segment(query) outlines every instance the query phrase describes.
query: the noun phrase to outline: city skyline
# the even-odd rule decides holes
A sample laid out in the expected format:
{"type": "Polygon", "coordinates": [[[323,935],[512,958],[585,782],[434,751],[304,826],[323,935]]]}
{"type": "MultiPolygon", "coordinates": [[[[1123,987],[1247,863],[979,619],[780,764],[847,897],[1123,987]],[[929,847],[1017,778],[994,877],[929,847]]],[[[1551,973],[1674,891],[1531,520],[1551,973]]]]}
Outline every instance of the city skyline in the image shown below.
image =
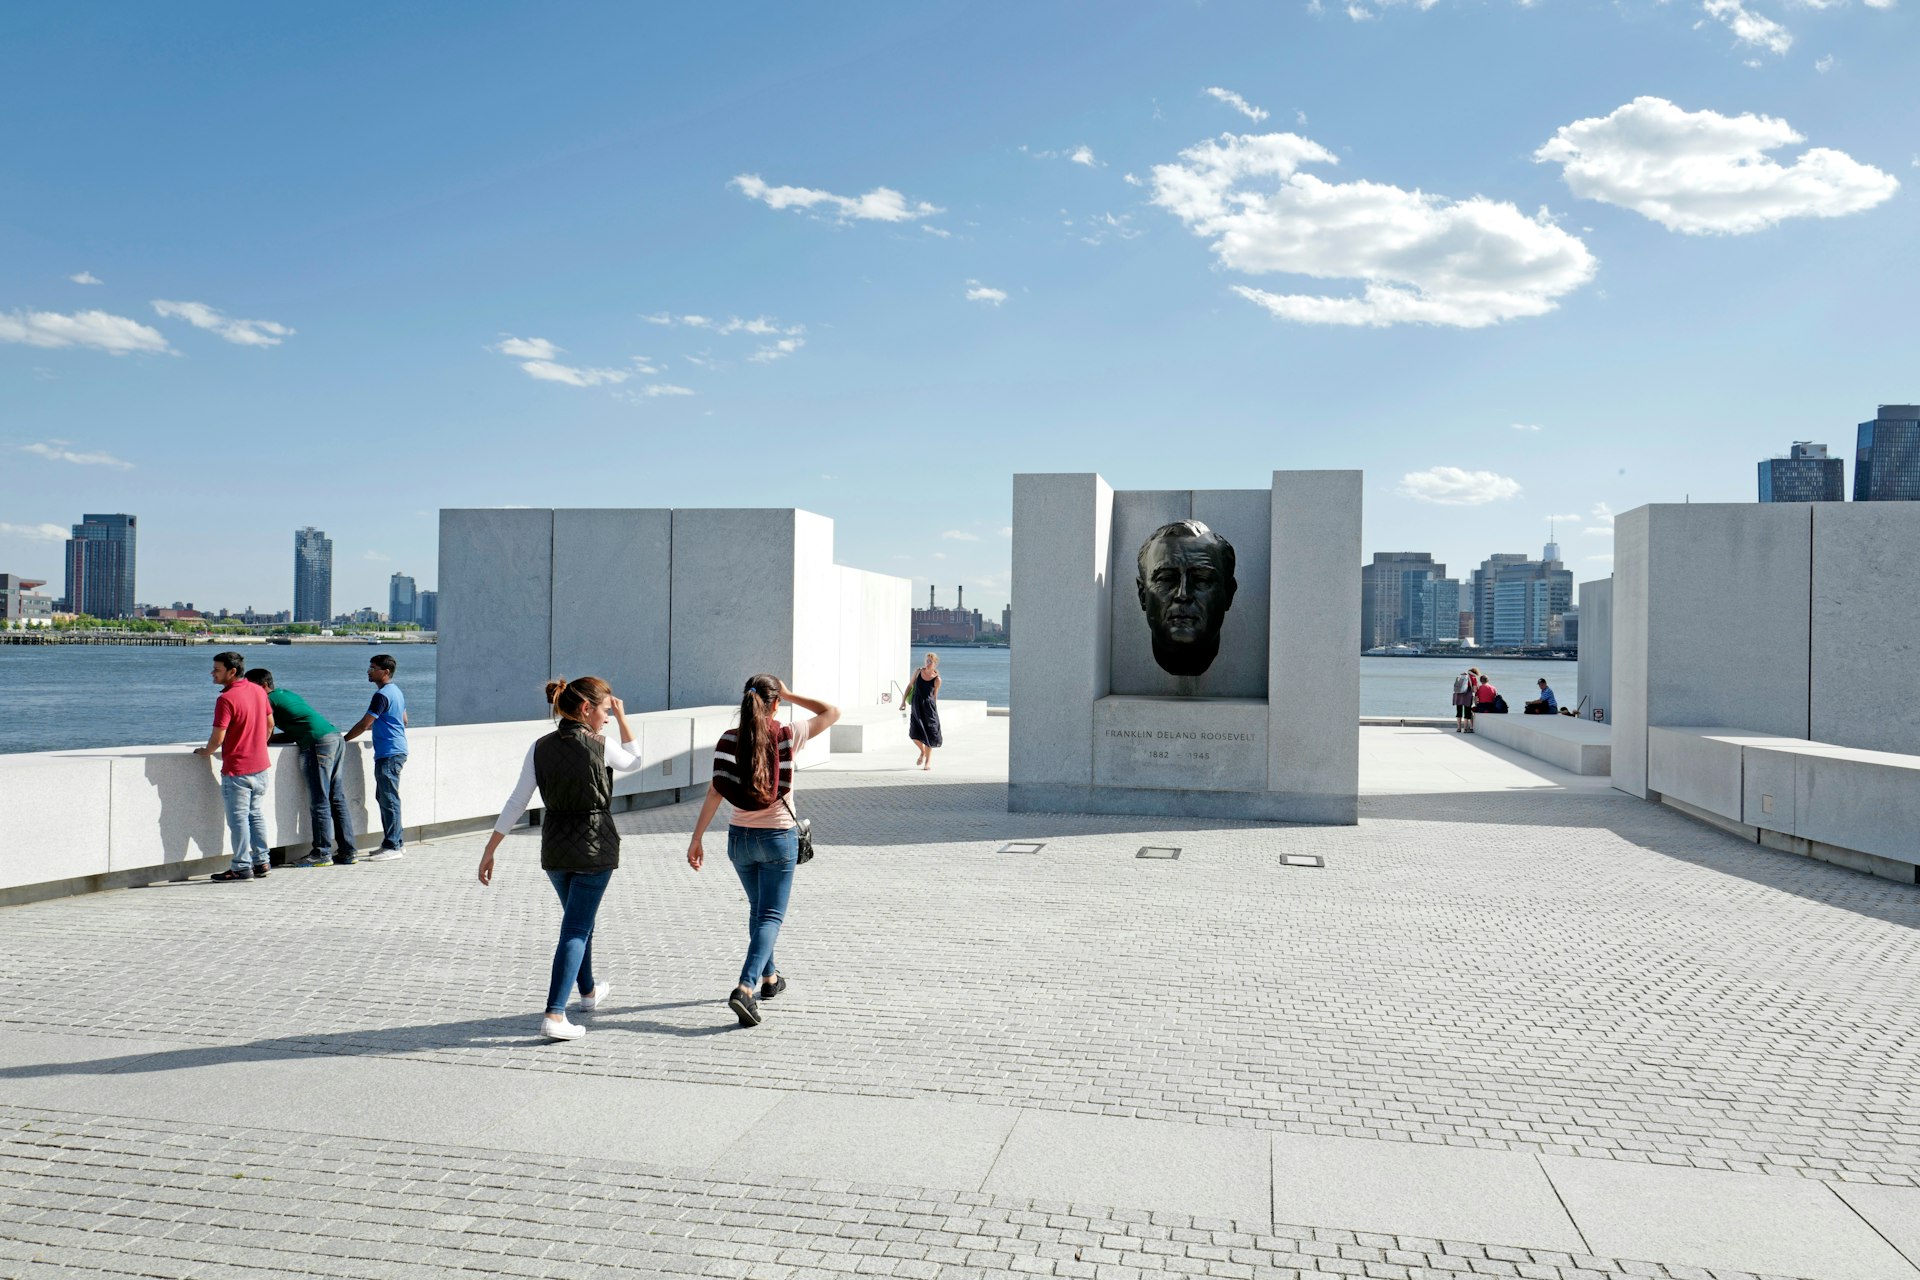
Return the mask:
{"type": "Polygon", "coordinates": [[[797,506],[835,518],[846,563],[927,582],[961,582],[986,613],[1006,601],[1012,473],[1097,470],[1119,487],[1261,485],[1272,468],[1364,469],[1366,548],[1428,547],[1447,564],[1536,548],[1555,520],[1576,579],[1605,576],[1614,514],[1651,501],[1752,501],[1755,462],[1791,439],[1829,440],[1842,453],[1875,404],[1913,402],[1910,326],[1883,306],[1884,282],[1920,267],[1909,211],[1920,106],[1881,90],[1905,80],[1918,7],[1631,1],[1611,7],[1222,3],[1104,13],[1042,3],[986,21],[960,4],[763,13],[745,28],[698,9],[528,12],[430,6],[388,16],[112,4],[18,20],[0,48],[0,102],[19,116],[64,104],[11,151],[1,290],[0,567],[58,582],[66,527],[80,510],[141,512],[140,595],[291,607],[282,527],[332,530],[336,608],[378,602],[398,567],[430,581],[442,506],[797,506]],[[270,519],[232,518],[235,476],[253,470],[277,493],[270,519]],[[616,498],[581,493],[585,476],[626,476],[616,498]],[[629,74],[634,49],[663,51],[644,77],[629,74]],[[62,91],[113,66],[99,95],[62,91]]]}

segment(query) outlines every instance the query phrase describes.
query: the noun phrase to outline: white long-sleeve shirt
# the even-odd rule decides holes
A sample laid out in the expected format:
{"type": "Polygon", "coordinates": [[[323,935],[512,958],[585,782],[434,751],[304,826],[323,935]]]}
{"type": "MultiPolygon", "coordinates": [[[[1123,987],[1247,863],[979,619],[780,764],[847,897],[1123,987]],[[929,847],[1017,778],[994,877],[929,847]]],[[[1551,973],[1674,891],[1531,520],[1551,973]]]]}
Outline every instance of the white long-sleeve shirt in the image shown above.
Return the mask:
{"type": "MultiPolygon", "coordinates": [[[[537,741],[528,748],[519,777],[493,830],[502,834],[507,834],[526,812],[537,784],[535,773],[535,756],[537,741]]],[[[631,772],[643,766],[639,742],[619,744],[604,739],[604,762],[617,772],[631,772]]]]}

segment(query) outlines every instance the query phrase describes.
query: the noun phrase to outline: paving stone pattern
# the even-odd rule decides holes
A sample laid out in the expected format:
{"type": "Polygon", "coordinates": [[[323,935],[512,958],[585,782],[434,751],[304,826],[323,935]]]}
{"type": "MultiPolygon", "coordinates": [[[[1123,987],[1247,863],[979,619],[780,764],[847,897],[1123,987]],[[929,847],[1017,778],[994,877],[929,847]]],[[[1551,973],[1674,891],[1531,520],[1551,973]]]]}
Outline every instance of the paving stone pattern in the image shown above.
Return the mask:
{"type": "Polygon", "coordinates": [[[479,836],[415,844],[401,863],[277,874],[264,884],[176,884],[7,908],[0,934],[0,1025],[321,1053],[407,1054],[515,1069],[917,1097],[1916,1186],[1920,1172],[1920,890],[1756,848],[1669,812],[1614,793],[1372,797],[1357,829],[1006,814],[998,781],[935,780],[905,771],[809,774],[801,791],[823,853],[801,872],[779,958],[793,985],[757,1031],[739,1035],[721,1002],[743,953],[743,899],[717,835],[697,876],[682,860],[693,804],[622,816],[626,851],[595,935],[597,963],[619,990],[584,1042],[549,1047],[530,1036],[544,989],[557,913],[531,833],[509,839],[494,889],[474,883],[479,836]],[[1156,841],[1181,845],[1179,861],[1136,860],[1133,850],[1156,841]],[[1281,868],[1281,852],[1321,854],[1325,869],[1281,868]],[[995,852],[1016,837],[1048,841],[1037,856],[995,852]]]}
{"type": "Polygon", "coordinates": [[[23,1280],[73,1276],[125,1276],[236,1280],[265,1275],[438,1279],[495,1275],[576,1280],[619,1273],[786,1280],[852,1275],[958,1280],[1024,1274],[1106,1280],[1175,1276],[1254,1280],[1353,1275],[1382,1280],[1456,1280],[1463,1275],[1565,1280],[1640,1277],[1680,1280],[1758,1280],[1751,1275],[1445,1240],[1205,1219],[972,1194],[789,1179],[750,1183],[694,1178],[632,1164],[214,1127],[77,1119],[23,1107],[0,1107],[0,1276],[23,1280]]]}

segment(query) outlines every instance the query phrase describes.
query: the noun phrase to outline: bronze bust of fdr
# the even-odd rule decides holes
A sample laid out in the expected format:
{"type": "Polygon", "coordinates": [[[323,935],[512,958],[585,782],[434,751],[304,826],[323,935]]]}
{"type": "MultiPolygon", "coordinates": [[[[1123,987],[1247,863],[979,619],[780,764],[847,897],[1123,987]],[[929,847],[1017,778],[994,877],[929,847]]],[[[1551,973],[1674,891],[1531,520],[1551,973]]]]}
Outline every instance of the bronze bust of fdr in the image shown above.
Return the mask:
{"type": "Polygon", "coordinates": [[[1237,590],[1234,549],[1228,540],[1197,520],[1182,520],[1157,528],[1142,545],[1137,556],[1137,591],[1152,635],[1152,650],[1158,666],[1175,676],[1196,677],[1208,670],[1218,654],[1221,628],[1237,590]]]}

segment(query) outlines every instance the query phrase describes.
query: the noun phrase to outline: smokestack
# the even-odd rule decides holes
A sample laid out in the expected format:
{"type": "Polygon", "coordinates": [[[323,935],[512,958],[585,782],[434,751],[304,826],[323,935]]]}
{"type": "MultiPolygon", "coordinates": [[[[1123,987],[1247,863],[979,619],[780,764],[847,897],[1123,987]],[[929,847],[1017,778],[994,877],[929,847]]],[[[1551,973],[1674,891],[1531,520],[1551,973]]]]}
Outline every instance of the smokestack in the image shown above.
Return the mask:
{"type": "Polygon", "coordinates": [[[930,583],[929,590],[929,610],[936,608],[936,587],[930,583]]]}
{"type": "Polygon", "coordinates": [[[957,594],[956,609],[961,612],[964,612],[964,585],[957,587],[957,594]]]}

